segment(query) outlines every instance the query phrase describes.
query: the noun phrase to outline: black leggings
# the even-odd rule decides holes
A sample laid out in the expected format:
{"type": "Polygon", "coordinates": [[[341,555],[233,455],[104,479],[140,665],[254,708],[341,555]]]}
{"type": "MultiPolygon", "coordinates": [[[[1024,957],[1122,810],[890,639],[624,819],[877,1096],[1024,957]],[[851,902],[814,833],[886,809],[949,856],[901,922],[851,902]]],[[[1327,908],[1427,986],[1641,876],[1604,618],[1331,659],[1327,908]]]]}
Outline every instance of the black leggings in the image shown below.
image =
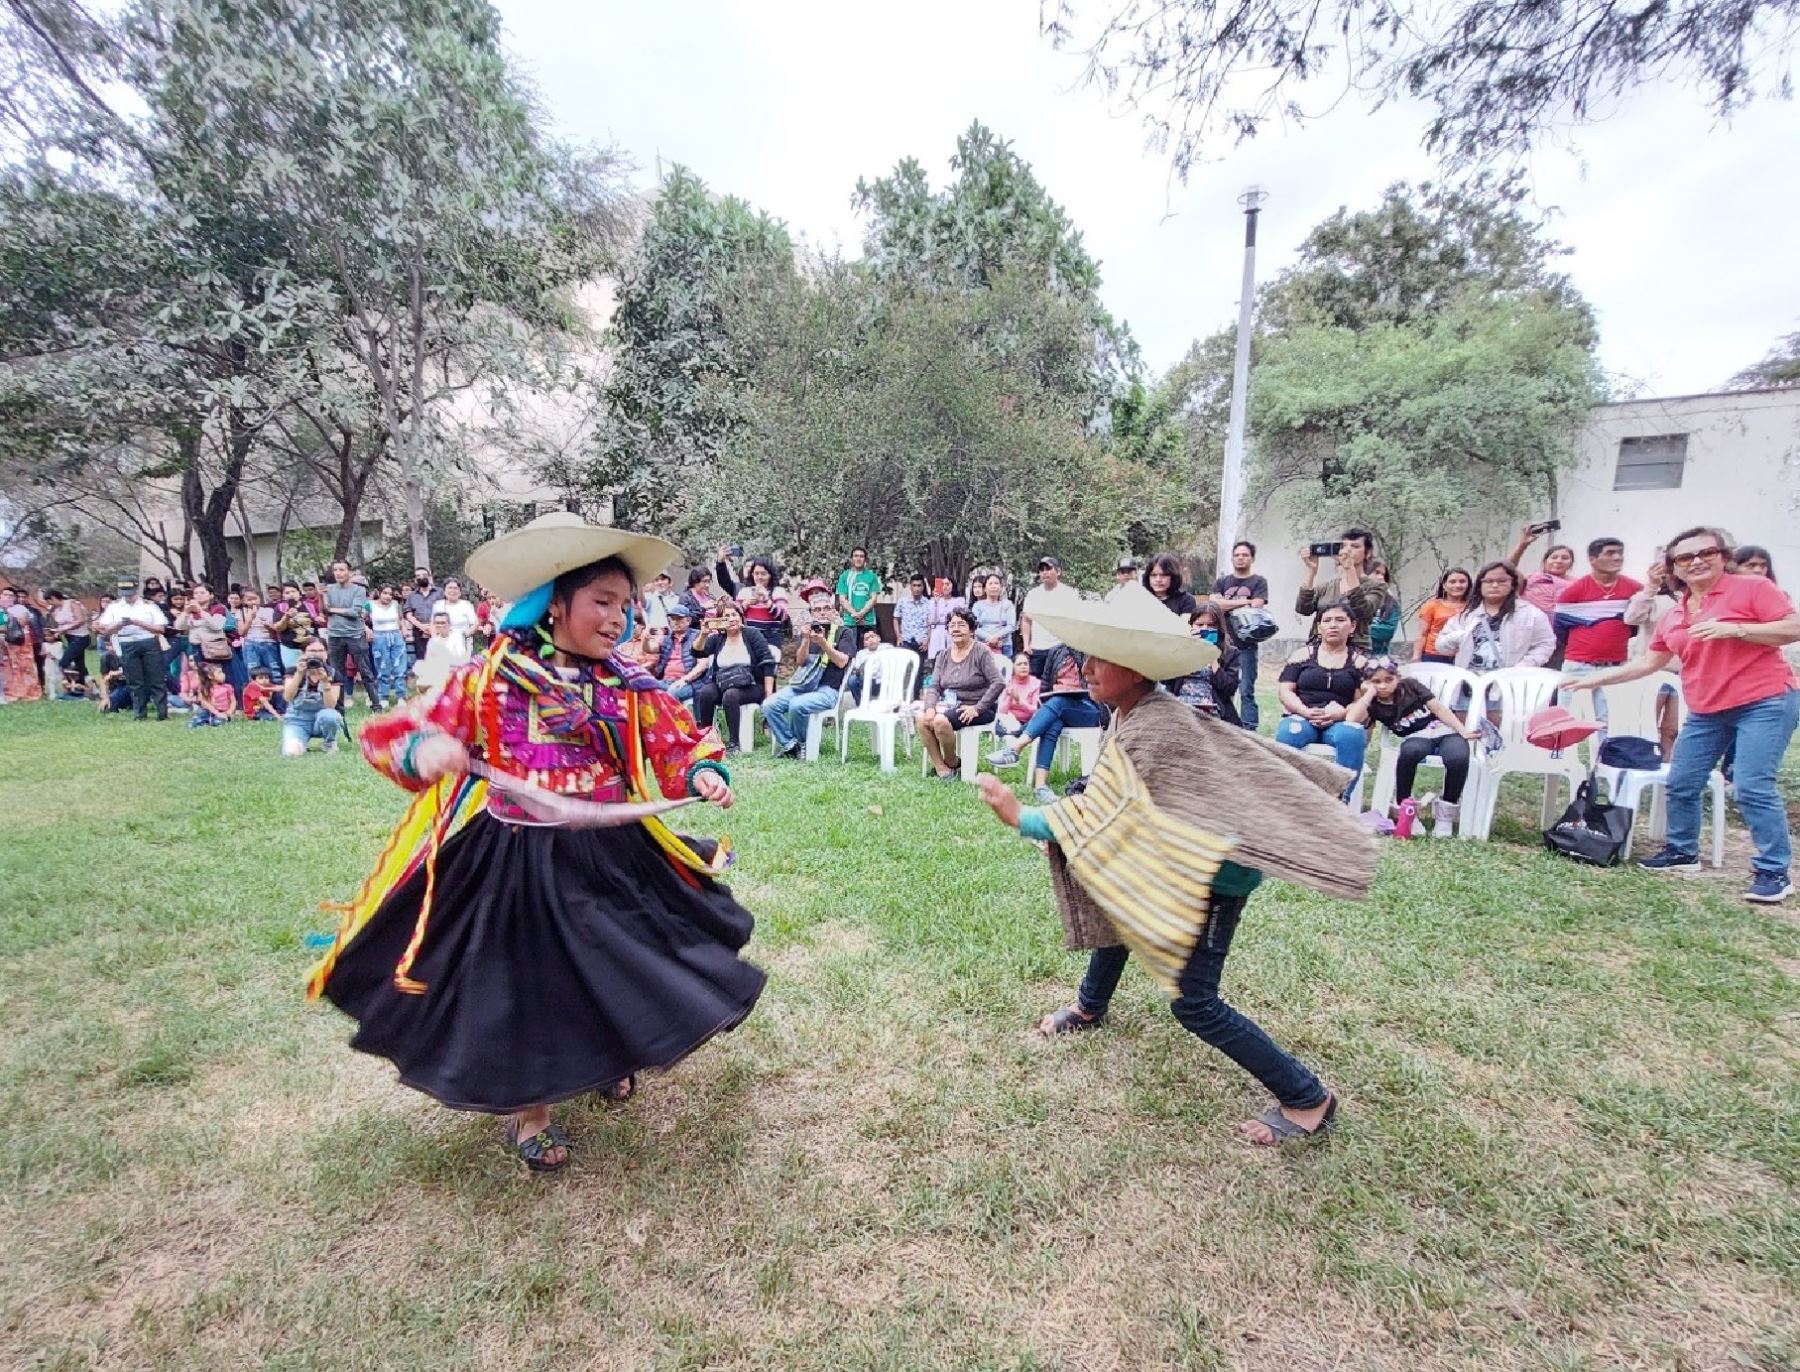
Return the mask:
{"type": "Polygon", "coordinates": [[[762,684],[758,682],[749,687],[735,687],[720,691],[714,681],[709,679],[695,685],[693,699],[693,715],[702,728],[710,726],[716,711],[723,707],[726,717],[726,731],[731,747],[735,752],[739,747],[740,710],[744,705],[761,703],[763,696],[762,684]]]}
{"type": "Polygon", "coordinates": [[[1445,782],[1441,798],[1450,805],[1459,803],[1469,770],[1470,756],[1468,741],[1455,733],[1429,737],[1416,735],[1402,739],[1397,760],[1395,803],[1411,797],[1417,768],[1425,758],[1436,755],[1442,762],[1445,770],[1445,782]]]}

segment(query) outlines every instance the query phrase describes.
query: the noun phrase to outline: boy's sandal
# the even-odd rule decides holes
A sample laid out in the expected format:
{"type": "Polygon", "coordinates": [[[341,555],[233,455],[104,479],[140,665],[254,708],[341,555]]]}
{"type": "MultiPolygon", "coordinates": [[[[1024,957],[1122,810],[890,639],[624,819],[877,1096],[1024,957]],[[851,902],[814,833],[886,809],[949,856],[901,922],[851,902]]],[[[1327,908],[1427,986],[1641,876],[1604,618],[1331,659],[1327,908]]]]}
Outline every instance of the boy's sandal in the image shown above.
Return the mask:
{"type": "Polygon", "coordinates": [[[540,1172],[554,1172],[566,1166],[572,1158],[572,1143],[555,1125],[548,1125],[533,1135],[522,1140],[518,1137],[518,1126],[516,1120],[509,1120],[506,1127],[507,1142],[530,1170],[540,1172]],[[561,1161],[549,1161],[548,1154],[554,1148],[564,1149],[561,1161]]]}
{"type": "Polygon", "coordinates": [[[1090,1016],[1083,1013],[1078,1006],[1070,1005],[1057,1010],[1040,1022],[1037,1031],[1041,1036],[1050,1037],[1092,1030],[1101,1026],[1105,1019],[1105,1014],[1090,1016]]]}
{"type": "Polygon", "coordinates": [[[1325,1134],[1334,1124],[1338,1108],[1338,1101],[1334,1094],[1329,1096],[1325,1113],[1316,1127],[1309,1130],[1287,1118],[1282,1112],[1279,1104],[1273,1106],[1258,1117],[1258,1121],[1268,1129],[1273,1137],[1269,1143],[1253,1140],[1258,1146],[1277,1147],[1289,1142],[1313,1140],[1325,1134]]]}

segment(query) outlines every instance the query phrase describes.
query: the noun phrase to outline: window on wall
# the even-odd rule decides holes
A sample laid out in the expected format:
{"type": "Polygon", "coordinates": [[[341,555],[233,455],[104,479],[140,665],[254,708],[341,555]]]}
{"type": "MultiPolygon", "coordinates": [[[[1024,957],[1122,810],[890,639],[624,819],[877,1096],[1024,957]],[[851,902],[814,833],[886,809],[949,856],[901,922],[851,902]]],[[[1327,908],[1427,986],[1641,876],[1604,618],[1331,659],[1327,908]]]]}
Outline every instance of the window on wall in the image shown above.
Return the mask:
{"type": "Polygon", "coordinates": [[[1614,490],[1674,489],[1681,486],[1687,446],[1687,434],[1624,438],[1620,441],[1614,483],[1614,490]]]}

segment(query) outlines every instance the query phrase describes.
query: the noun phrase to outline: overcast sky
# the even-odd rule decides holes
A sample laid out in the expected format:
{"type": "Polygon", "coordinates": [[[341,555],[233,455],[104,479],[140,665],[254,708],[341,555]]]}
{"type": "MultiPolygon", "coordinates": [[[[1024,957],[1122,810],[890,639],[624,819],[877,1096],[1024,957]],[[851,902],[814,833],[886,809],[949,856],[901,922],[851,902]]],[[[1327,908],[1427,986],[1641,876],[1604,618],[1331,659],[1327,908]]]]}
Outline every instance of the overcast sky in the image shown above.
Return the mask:
{"type": "MultiPolygon", "coordinates": [[[[1192,339],[1234,319],[1241,267],[1238,192],[1253,181],[1271,192],[1259,238],[1259,280],[1286,266],[1307,229],[1339,206],[1370,207],[1390,181],[1431,177],[1433,165],[1419,150],[1420,109],[1371,112],[1351,97],[1313,124],[1271,131],[1174,183],[1164,158],[1146,148],[1139,118],[1078,85],[1080,61],[1038,37],[1036,0],[917,0],[906,6],[833,3],[700,3],[696,0],[499,0],[512,50],[564,136],[617,143],[638,166],[638,184],[653,185],[659,162],[688,164],[717,191],[742,195],[815,244],[858,250],[862,229],[848,202],[858,176],[877,176],[911,154],[942,184],[956,135],[977,117],[1012,143],[1069,213],[1102,265],[1104,301],[1131,326],[1155,371],[1176,362],[1192,339]]],[[[1800,104],[1766,101],[1721,127],[1689,92],[1657,87],[1640,93],[1606,123],[1578,132],[1576,149],[1541,152],[1529,167],[1537,206],[1573,253],[1564,266],[1600,315],[1603,363],[1622,392],[1673,394],[1713,389],[1800,324],[1800,177],[1793,174],[1800,104]]]]}

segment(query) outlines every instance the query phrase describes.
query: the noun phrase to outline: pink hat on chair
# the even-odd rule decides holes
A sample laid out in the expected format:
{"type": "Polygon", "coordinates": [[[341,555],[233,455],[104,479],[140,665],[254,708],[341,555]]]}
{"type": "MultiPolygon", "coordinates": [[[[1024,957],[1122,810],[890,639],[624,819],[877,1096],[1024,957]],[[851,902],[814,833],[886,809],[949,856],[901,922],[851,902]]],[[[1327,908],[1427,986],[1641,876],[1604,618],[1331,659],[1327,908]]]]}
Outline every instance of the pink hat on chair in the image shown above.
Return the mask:
{"type": "Polygon", "coordinates": [[[1554,705],[1534,713],[1527,723],[1526,738],[1530,743],[1550,751],[1562,750],[1598,732],[1602,726],[1597,722],[1579,719],[1564,707],[1554,705]]]}

